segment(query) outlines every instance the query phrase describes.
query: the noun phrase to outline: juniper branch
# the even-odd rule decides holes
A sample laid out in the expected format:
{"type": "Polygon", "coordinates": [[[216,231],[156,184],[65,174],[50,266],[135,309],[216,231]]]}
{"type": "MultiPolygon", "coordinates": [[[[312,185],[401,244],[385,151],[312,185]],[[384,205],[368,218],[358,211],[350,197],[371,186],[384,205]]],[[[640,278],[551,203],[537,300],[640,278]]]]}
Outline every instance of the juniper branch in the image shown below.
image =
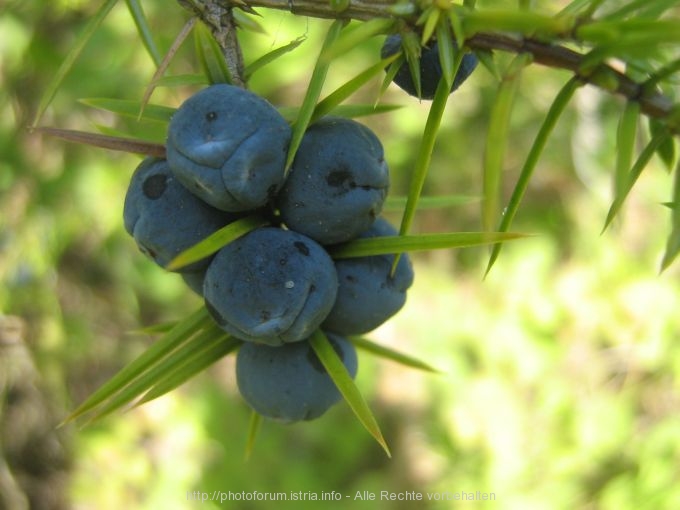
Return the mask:
{"type": "MultiPolygon", "coordinates": [[[[516,34],[479,32],[467,39],[465,43],[470,49],[502,51],[516,53],[529,53],[537,64],[570,71],[584,82],[598,87],[610,93],[618,94],[630,101],[638,101],[645,115],[663,120],[674,134],[680,134],[680,114],[678,105],[656,88],[653,76],[649,83],[637,82],[605,62],[586,72],[582,71],[584,55],[565,46],[573,38],[573,33],[564,34],[562,43],[552,43],[516,34]]],[[[177,0],[185,6],[190,5],[190,10],[220,34],[229,33],[231,38],[217,41],[227,54],[239,46],[232,41],[233,31],[224,29],[221,24],[223,19],[214,13],[230,12],[232,8],[240,8],[251,12],[257,7],[289,11],[293,14],[328,19],[342,19],[368,20],[376,18],[389,18],[400,19],[407,23],[414,24],[417,13],[410,15],[394,15],[396,0],[351,0],[348,7],[340,13],[333,8],[328,0],[177,0]]],[[[235,61],[241,70],[243,65],[239,50],[236,57],[228,57],[228,61],[235,61]]]]}
{"type": "MultiPolygon", "coordinates": [[[[643,113],[651,117],[670,120],[676,106],[670,98],[655,90],[648,91],[645,82],[639,83],[607,64],[601,64],[587,74],[581,72],[582,54],[560,45],[550,44],[527,38],[515,38],[500,34],[477,33],[465,42],[471,49],[498,50],[519,53],[528,53],[532,55],[534,63],[570,71],[576,76],[583,81],[612,93],[620,94],[629,100],[639,102],[643,113]]],[[[680,133],[680,125],[676,121],[676,125],[670,126],[675,133],[680,133]]]]}

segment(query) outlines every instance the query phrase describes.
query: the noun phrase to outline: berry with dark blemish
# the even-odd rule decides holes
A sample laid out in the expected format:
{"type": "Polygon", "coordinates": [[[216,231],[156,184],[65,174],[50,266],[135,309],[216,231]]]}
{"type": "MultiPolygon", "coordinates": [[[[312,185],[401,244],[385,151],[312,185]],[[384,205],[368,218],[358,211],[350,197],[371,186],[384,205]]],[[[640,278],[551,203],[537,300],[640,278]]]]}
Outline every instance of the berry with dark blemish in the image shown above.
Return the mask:
{"type": "Polygon", "coordinates": [[[389,188],[389,171],[384,159],[383,148],[376,135],[366,127],[353,120],[330,117],[326,117],[311,125],[304,135],[288,176],[276,200],[283,222],[288,228],[304,234],[323,244],[334,244],[347,241],[369,228],[381,210],[389,188]]]}
{"type": "MultiPolygon", "coordinates": [[[[135,240],[138,247],[159,265],[164,267],[181,252],[189,248],[224,226],[239,218],[238,214],[221,211],[211,207],[185,188],[173,175],[165,159],[147,158],[137,168],[131,178],[125,198],[123,210],[124,228],[135,240]]],[[[197,272],[206,269],[211,257],[202,260],[179,269],[178,272],[197,272]]]]}
{"type": "Polygon", "coordinates": [[[156,174],[150,176],[145,179],[142,186],[144,195],[148,198],[153,200],[161,197],[165,191],[167,187],[167,175],[161,174],[156,174]]]}

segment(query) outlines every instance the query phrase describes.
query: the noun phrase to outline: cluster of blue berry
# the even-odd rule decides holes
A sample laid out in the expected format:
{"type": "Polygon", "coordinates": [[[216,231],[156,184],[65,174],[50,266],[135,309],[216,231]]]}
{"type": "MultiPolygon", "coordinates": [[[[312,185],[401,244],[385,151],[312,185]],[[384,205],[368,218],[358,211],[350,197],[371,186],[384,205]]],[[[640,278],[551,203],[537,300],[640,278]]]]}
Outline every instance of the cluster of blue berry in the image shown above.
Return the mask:
{"type": "Polygon", "coordinates": [[[207,87],[184,102],[170,121],[166,147],[167,159],[147,158],[133,174],[124,205],[124,225],[140,249],[163,268],[180,253],[226,225],[253,213],[266,217],[270,222],[227,244],[214,255],[179,269],[188,285],[204,298],[206,309],[223,330],[244,342],[238,350],[236,370],[239,390],[250,406],[261,415],[288,422],[318,418],[341,397],[307,339],[321,328],[352,377],[357,373],[357,354],[347,337],[372,331],[402,308],[413,279],[412,265],[404,254],[393,271],[394,254],[332,260],[327,248],[359,238],[397,235],[396,229],[380,216],[389,185],[389,174],[381,143],[371,130],[352,120],[327,116],[311,125],[306,131],[289,171],[285,167],[292,129],[275,108],[259,96],[239,88],[224,84],[207,87]]]}

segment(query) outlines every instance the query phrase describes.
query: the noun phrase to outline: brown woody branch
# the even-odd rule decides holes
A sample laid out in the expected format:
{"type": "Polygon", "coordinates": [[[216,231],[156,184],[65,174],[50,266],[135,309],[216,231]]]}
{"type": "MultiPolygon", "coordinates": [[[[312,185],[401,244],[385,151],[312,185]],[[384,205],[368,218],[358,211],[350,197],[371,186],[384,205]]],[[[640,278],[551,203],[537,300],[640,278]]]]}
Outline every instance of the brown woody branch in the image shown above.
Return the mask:
{"type": "Polygon", "coordinates": [[[515,38],[500,34],[478,33],[465,42],[471,49],[498,50],[519,53],[531,53],[534,62],[550,67],[568,70],[585,82],[623,96],[630,100],[640,102],[642,112],[651,117],[660,118],[668,118],[673,110],[674,104],[667,96],[655,91],[647,92],[643,84],[635,81],[607,64],[601,64],[586,75],[581,72],[583,55],[577,52],[560,45],[549,44],[526,38],[515,38]]]}

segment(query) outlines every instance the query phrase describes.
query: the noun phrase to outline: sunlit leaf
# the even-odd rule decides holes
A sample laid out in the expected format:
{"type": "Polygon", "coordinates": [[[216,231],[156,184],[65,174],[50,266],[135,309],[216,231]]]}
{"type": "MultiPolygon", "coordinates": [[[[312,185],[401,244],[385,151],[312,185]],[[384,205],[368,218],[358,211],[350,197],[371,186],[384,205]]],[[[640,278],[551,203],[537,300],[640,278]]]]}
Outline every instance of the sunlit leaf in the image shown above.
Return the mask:
{"type": "Polygon", "coordinates": [[[418,98],[422,97],[422,89],[420,65],[420,59],[422,50],[419,37],[413,32],[407,32],[402,34],[402,46],[404,54],[409,70],[412,82],[418,98]]]}
{"type": "Polygon", "coordinates": [[[160,67],[161,59],[160,54],[153,38],[152,31],[149,25],[141,4],[139,0],[125,0],[143,44],[151,57],[156,67],[160,67]]]}
{"type": "Polygon", "coordinates": [[[337,20],[333,22],[328,31],[318,58],[313,71],[308,87],[296,120],[293,125],[293,130],[290,144],[285,167],[287,172],[290,167],[303,137],[304,133],[308,127],[323,87],[330,63],[329,59],[321,58],[327,48],[331,46],[339,37],[346,23],[344,20],[337,20]]]}
{"type": "MultiPolygon", "coordinates": [[[[450,88],[443,77],[439,82],[432,101],[418,151],[415,166],[412,174],[407,197],[407,201],[401,221],[399,232],[402,237],[409,232],[428,171],[437,135],[450,92],[450,88]]],[[[392,266],[392,274],[396,269],[400,259],[399,255],[394,258],[392,266]]],[[[458,57],[454,71],[456,73],[462,59],[458,57]]]]}
{"type": "Polygon", "coordinates": [[[652,47],[656,47],[660,44],[671,43],[676,43],[680,41],[680,31],[676,20],[650,20],[634,18],[630,19],[610,21],[606,20],[582,24],[575,28],[575,36],[582,41],[594,44],[610,44],[619,45],[623,44],[652,47]]]}
{"type": "Polygon", "coordinates": [[[167,264],[166,269],[170,271],[174,271],[192,263],[203,259],[215,253],[227,244],[253,230],[268,224],[268,220],[257,216],[249,216],[235,221],[218,230],[196,244],[180,253],[167,264]]]}
{"type": "Polygon", "coordinates": [[[644,82],[643,87],[644,92],[650,94],[654,92],[658,84],[666,80],[680,71],[680,58],[677,58],[661,68],[657,70],[644,82]]]}
{"type": "Polygon", "coordinates": [[[599,6],[603,2],[600,0],[574,0],[557,13],[557,16],[581,17],[588,18],[599,6]]]}
{"type": "Polygon", "coordinates": [[[248,460],[251,456],[255,443],[258,434],[261,426],[262,418],[260,414],[253,410],[250,417],[248,431],[248,436],[247,436],[244,454],[244,460],[248,460]]]}
{"type": "MultiPolygon", "coordinates": [[[[142,104],[138,101],[132,100],[101,98],[86,98],[78,100],[81,103],[94,108],[107,111],[128,117],[139,118],[139,114],[142,104]]],[[[168,123],[177,109],[161,105],[147,104],[142,115],[140,120],[148,120],[168,123]]]]}
{"type": "Polygon", "coordinates": [[[502,74],[498,67],[494,54],[490,51],[484,50],[475,50],[475,54],[480,62],[498,82],[502,80],[502,74]]]}
{"type": "Polygon", "coordinates": [[[401,51],[396,54],[398,58],[388,66],[387,70],[376,99],[376,103],[378,103],[390,85],[393,81],[397,73],[401,67],[405,62],[405,55],[401,51]]]}
{"type": "Polygon", "coordinates": [[[431,9],[425,21],[421,37],[421,45],[425,45],[432,37],[439,22],[441,12],[437,7],[431,9]]]}
{"type": "MultiPolygon", "coordinates": [[[[656,150],[656,152],[666,167],[669,171],[674,168],[676,157],[676,147],[674,138],[669,136],[662,142],[656,150]]],[[[650,119],[649,126],[652,137],[662,134],[667,128],[658,120],[654,119],[650,119]]]]}
{"type": "Polygon", "coordinates": [[[68,141],[106,149],[146,155],[163,158],[165,157],[165,147],[161,144],[129,138],[125,138],[71,130],[47,127],[35,127],[33,131],[46,134],[52,136],[68,141]]]}
{"type": "Polygon", "coordinates": [[[456,42],[458,48],[463,48],[465,39],[463,27],[458,13],[456,9],[449,9],[447,14],[451,29],[456,42]]]}
{"type": "Polygon", "coordinates": [[[425,6],[424,7],[423,9],[420,13],[415,23],[416,26],[421,26],[425,24],[432,11],[437,7],[433,4],[425,6]]]}
{"type": "Polygon", "coordinates": [[[177,369],[167,374],[144,394],[141,399],[137,402],[137,406],[142,405],[168,393],[203,371],[213,364],[236,350],[243,343],[240,341],[223,333],[219,341],[212,343],[204,349],[197,350],[189,359],[177,369]]]}
{"type": "Polygon", "coordinates": [[[617,9],[610,12],[599,19],[613,21],[623,19],[633,15],[637,19],[655,19],[662,15],[665,11],[678,5],[677,0],[633,0],[617,9]]]}
{"type": "Polygon", "coordinates": [[[38,124],[47,108],[56,94],[65,77],[72,68],[75,62],[90,39],[118,0],[106,0],[92,17],[77,38],[68,54],[64,59],[52,80],[43,93],[38,106],[36,115],[33,126],[38,124]]]}
{"type": "Polygon", "coordinates": [[[453,85],[455,75],[454,71],[455,63],[455,54],[457,53],[449,25],[445,22],[442,22],[437,25],[437,41],[439,52],[439,58],[443,76],[449,88],[453,85]]]}
{"type": "Polygon", "coordinates": [[[520,54],[512,61],[499,86],[489,119],[484,155],[482,224],[485,230],[492,230],[499,216],[499,205],[501,178],[505,156],[505,151],[509,134],[509,128],[510,118],[523,69],[530,61],[530,55],[520,54]]]}
{"type": "Polygon", "coordinates": [[[625,108],[618,125],[617,133],[616,156],[616,162],[614,178],[614,190],[615,194],[619,194],[623,192],[630,168],[632,167],[635,150],[638,120],[640,113],[640,103],[636,101],[628,101],[625,108]]]}
{"type": "Polygon", "coordinates": [[[231,84],[233,83],[225,57],[210,30],[202,23],[198,23],[194,29],[196,52],[203,71],[211,84],[218,84],[222,83],[231,84]]]}
{"type": "Polygon", "coordinates": [[[379,357],[393,361],[406,366],[430,372],[438,373],[441,372],[430,365],[414,357],[402,353],[395,350],[371,341],[363,337],[349,337],[349,340],[357,347],[379,357]]]}
{"type": "MultiPolygon", "coordinates": [[[[515,216],[537,163],[544,149],[548,138],[577,88],[582,84],[577,78],[571,78],[556,96],[544,119],[525,161],[508,204],[501,218],[498,231],[507,232],[515,216]]],[[[486,270],[487,275],[499,256],[502,246],[501,244],[495,244],[492,250],[486,270]]]]}
{"type": "Polygon", "coordinates": [[[257,71],[263,67],[295,49],[306,40],[306,36],[301,36],[287,44],[271,51],[262,56],[247,66],[244,71],[244,75],[246,79],[252,76],[257,71]]]}
{"type": "Polygon", "coordinates": [[[347,118],[355,118],[391,112],[404,107],[404,105],[384,104],[372,105],[374,104],[342,104],[335,107],[328,113],[332,115],[347,118]]]}
{"type": "Polygon", "coordinates": [[[360,422],[382,447],[388,456],[391,456],[390,451],[379,427],[371,411],[347,370],[324,333],[320,330],[316,330],[309,340],[311,346],[337,388],[360,422]]]}
{"type": "Polygon", "coordinates": [[[675,260],[680,252],[680,161],[675,170],[674,182],[671,207],[671,216],[672,228],[667,240],[664,255],[661,264],[660,270],[663,271],[669,267],[675,260]]]}
{"type": "MultiPolygon", "coordinates": [[[[597,71],[602,72],[602,70],[598,69],[607,59],[616,54],[616,51],[620,48],[613,45],[602,45],[592,49],[584,55],[581,58],[578,69],[578,73],[583,76],[587,76],[592,78],[593,74],[597,71]]],[[[612,86],[614,87],[618,86],[618,81],[612,86]]]]}
{"type": "Polygon", "coordinates": [[[179,87],[203,85],[209,84],[204,74],[182,74],[180,75],[174,75],[164,76],[158,79],[155,83],[155,87],[179,87]]]}
{"type": "Polygon", "coordinates": [[[319,60],[323,62],[327,63],[343,55],[376,35],[389,33],[394,24],[394,20],[385,18],[376,18],[361,23],[350,30],[345,31],[341,36],[336,38],[323,48],[319,60]]]}
{"type": "Polygon", "coordinates": [[[398,58],[398,55],[393,55],[380,61],[357,75],[348,81],[317,104],[314,110],[310,123],[312,123],[331,112],[345,100],[371,79],[380,73],[392,62],[398,58]]]}
{"type": "Polygon", "coordinates": [[[414,167],[412,172],[407,201],[400,227],[400,234],[406,234],[410,229],[417,205],[428,171],[437,135],[450,92],[450,88],[446,84],[445,80],[440,80],[431,104],[424,130],[418,150],[414,167]]]}
{"type": "Polygon", "coordinates": [[[449,233],[432,233],[383,237],[363,238],[356,239],[341,245],[328,246],[327,248],[333,259],[338,259],[400,253],[414,251],[460,248],[491,244],[523,238],[528,236],[527,234],[503,232],[453,232],[449,233]]]}
{"type": "Polygon", "coordinates": [[[602,230],[604,232],[618,213],[627,197],[643,170],[658,148],[670,135],[667,130],[653,137],[643,150],[628,174],[628,178],[621,190],[615,197],[607,215],[604,226],[602,230]]]}
{"type": "Polygon", "coordinates": [[[578,68],[578,74],[585,77],[592,83],[612,93],[616,93],[620,84],[620,76],[611,68],[606,65],[609,60],[616,58],[626,62],[627,74],[634,78],[636,73],[643,77],[649,75],[654,71],[653,61],[663,58],[662,46],[654,41],[641,41],[637,39],[623,39],[607,43],[602,43],[597,45],[581,58],[578,68]]]}
{"type": "Polygon", "coordinates": [[[135,334],[139,335],[141,334],[145,335],[149,335],[161,333],[165,333],[169,331],[178,324],[178,321],[169,321],[167,322],[159,323],[137,329],[130,331],[131,334],[135,334]]]}
{"type": "Polygon", "coordinates": [[[232,13],[235,21],[238,27],[244,30],[264,35],[267,35],[267,32],[263,26],[255,19],[239,9],[232,9],[232,13]]]}
{"type": "Polygon", "coordinates": [[[65,422],[71,421],[88,412],[122,389],[150,367],[162,360],[165,356],[186,341],[198,330],[209,325],[212,321],[203,305],[200,308],[177,324],[166,334],[160,339],[155,342],[137,358],[122,369],[91,395],[66,418],[65,422]]]}
{"type": "Polygon", "coordinates": [[[641,2],[641,0],[635,0],[638,2],[642,3],[642,8],[636,12],[635,17],[639,19],[647,19],[654,20],[659,18],[668,11],[677,8],[678,4],[677,0],[658,0],[641,2]]]}
{"type": "Polygon", "coordinates": [[[218,344],[228,341],[228,335],[215,326],[199,332],[165,357],[138,375],[126,385],[104,402],[91,411],[90,422],[98,420],[112,413],[121,409],[139,397],[152,386],[163,383],[166,378],[182,371],[183,367],[196,357],[218,344]]]}
{"type": "Polygon", "coordinates": [[[465,37],[469,37],[478,32],[511,32],[523,34],[528,36],[541,35],[548,37],[569,33],[574,27],[576,20],[570,16],[564,16],[557,17],[540,14],[535,11],[531,11],[512,9],[502,9],[481,9],[467,12],[461,18],[465,37]]]}
{"type": "MultiPolygon", "coordinates": [[[[93,123],[93,127],[101,134],[108,136],[110,139],[114,139],[118,140],[130,138],[129,135],[130,135],[129,130],[125,129],[125,130],[116,128],[98,123],[93,123]]],[[[156,144],[164,143],[165,137],[163,137],[162,140],[144,140],[144,142],[148,142],[156,144]]],[[[127,149],[120,149],[129,152],[127,149]]]]}

